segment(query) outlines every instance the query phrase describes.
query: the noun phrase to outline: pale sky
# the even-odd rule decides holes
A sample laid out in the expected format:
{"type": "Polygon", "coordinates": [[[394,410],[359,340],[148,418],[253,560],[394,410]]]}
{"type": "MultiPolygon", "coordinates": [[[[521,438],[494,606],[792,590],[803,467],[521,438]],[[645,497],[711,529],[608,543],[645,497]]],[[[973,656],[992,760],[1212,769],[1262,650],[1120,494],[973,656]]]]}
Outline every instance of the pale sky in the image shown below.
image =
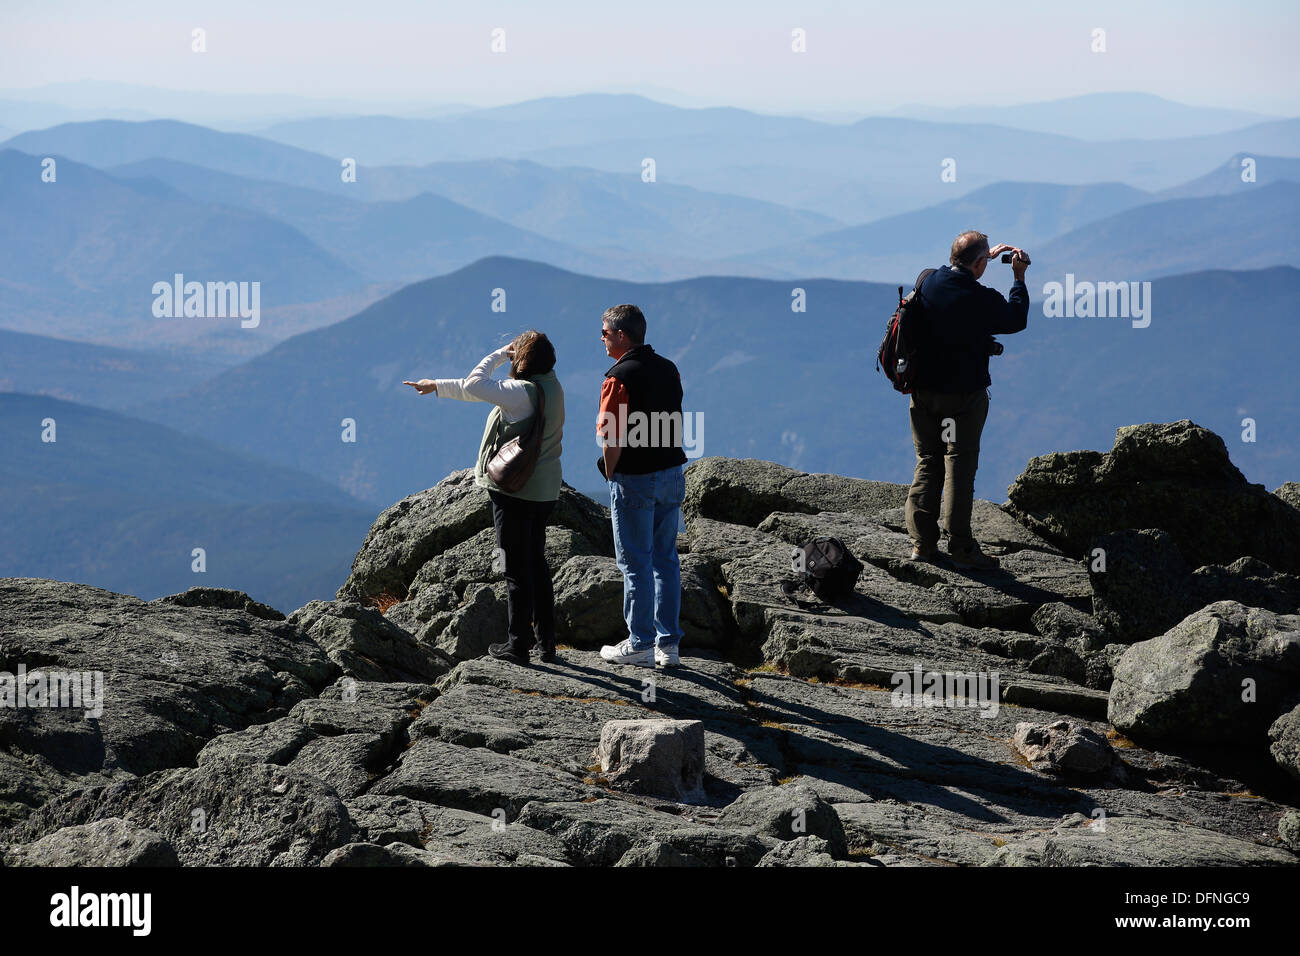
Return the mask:
{"type": "Polygon", "coordinates": [[[732,105],[764,111],[869,111],[916,103],[1004,105],[1103,91],[1140,90],[1196,105],[1300,116],[1300,70],[1295,66],[1300,10],[1297,0],[1253,0],[1241,6],[1198,0],[932,2],[811,2],[656,0],[640,4],[603,0],[464,0],[457,2],[402,0],[204,0],[0,0],[0,91],[87,80],[197,91],[290,94],[322,99],[487,105],[582,92],[637,92],[683,105],[732,105]],[[206,29],[207,53],[191,53],[191,29],[206,29]],[[1098,26],[1106,31],[1107,53],[1090,52],[1091,34],[1098,26]],[[807,53],[791,52],[791,30],[807,30],[807,53]],[[505,29],[506,53],[491,53],[491,30],[505,29]]]}

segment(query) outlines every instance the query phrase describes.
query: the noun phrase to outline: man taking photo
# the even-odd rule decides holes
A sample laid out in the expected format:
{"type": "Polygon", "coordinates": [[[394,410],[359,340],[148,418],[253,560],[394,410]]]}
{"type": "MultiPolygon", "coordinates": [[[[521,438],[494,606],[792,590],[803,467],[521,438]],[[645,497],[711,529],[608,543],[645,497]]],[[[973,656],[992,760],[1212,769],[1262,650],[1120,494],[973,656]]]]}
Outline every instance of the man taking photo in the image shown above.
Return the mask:
{"type": "Polygon", "coordinates": [[[915,383],[910,402],[910,418],[917,463],[906,507],[906,525],[913,544],[912,560],[932,561],[937,555],[941,524],[947,533],[949,556],[956,566],[980,570],[998,568],[999,560],[982,552],[970,526],[981,435],[989,409],[989,356],[1000,349],[991,337],[1025,330],[1030,300],[1023,276],[1031,261],[1022,250],[1002,243],[990,250],[986,234],[968,230],[953,240],[949,263],[927,277],[918,290],[922,304],[915,383]],[[1014,281],[1007,300],[999,292],[979,283],[990,259],[1009,251],[1014,281]]]}

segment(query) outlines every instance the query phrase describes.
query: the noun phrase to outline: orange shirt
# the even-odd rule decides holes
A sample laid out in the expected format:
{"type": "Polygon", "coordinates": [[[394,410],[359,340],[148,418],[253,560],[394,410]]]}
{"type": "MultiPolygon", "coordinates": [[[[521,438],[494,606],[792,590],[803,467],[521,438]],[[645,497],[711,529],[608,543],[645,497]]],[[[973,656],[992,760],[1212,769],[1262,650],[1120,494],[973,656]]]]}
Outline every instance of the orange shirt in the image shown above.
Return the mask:
{"type": "Polygon", "coordinates": [[[608,427],[611,421],[625,423],[627,415],[626,407],[629,401],[627,389],[621,381],[614,377],[608,377],[603,380],[596,427],[598,437],[608,440],[612,439],[611,443],[621,446],[624,435],[619,434],[611,436],[607,435],[608,427]]]}

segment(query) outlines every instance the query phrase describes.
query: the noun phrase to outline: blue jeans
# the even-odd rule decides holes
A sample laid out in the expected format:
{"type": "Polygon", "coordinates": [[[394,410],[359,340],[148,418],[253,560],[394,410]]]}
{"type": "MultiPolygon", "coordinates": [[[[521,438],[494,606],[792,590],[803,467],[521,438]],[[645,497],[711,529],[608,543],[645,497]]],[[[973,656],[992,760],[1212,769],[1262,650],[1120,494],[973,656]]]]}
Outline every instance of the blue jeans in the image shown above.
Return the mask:
{"type": "Polygon", "coordinates": [[[617,564],[624,577],[624,614],[632,647],[639,651],[653,646],[674,647],[680,642],[681,577],[677,546],[678,522],[685,489],[682,466],[639,475],[615,474],[610,483],[610,499],[617,564]]]}

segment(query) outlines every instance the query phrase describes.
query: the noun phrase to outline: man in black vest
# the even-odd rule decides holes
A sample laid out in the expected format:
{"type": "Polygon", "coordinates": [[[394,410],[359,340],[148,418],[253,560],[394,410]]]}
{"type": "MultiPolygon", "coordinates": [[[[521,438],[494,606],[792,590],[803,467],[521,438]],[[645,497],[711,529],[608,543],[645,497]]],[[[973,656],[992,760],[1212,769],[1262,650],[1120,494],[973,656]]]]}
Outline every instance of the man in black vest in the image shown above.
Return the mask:
{"type": "Polygon", "coordinates": [[[1031,260],[1019,249],[1002,243],[990,250],[986,235],[974,230],[961,233],[952,243],[949,266],[943,266],[926,278],[919,290],[922,306],[916,378],[909,409],[917,463],[905,510],[906,525],[913,544],[912,560],[931,561],[936,557],[941,523],[948,534],[949,557],[956,566],[985,571],[999,567],[999,560],[981,551],[971,529],[974,486],[982,432],[989,409],[989,357],[994,351],[993,335],[1018,333],[1026,328],[1030,297],[1023,277],[1031,260]],[[989,261],[1003,252],[1010,252],[1013,278],[1009,299],[979,282],[989,261]]]}
{"type": "Polygon", "coordinates": [[[681,503],[684,499],[682,386],[677,366],[645,344],[646,320],[638,306],[623,304],[608,308],[602,317],[602,338],[609,356],[616,360],[603,382],[597,430],[603,453],[597,465],[608,481],[617,563],[624,576],[624,614],[629,636],[617,645],[605,645],[600,652],[606,661],[648,667],[677,665],[681,632],[679,620],[681,597],[680,568],[676,544],[681,503]]]}

